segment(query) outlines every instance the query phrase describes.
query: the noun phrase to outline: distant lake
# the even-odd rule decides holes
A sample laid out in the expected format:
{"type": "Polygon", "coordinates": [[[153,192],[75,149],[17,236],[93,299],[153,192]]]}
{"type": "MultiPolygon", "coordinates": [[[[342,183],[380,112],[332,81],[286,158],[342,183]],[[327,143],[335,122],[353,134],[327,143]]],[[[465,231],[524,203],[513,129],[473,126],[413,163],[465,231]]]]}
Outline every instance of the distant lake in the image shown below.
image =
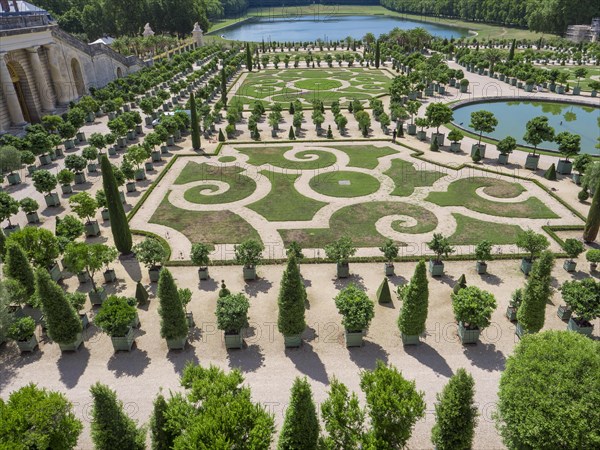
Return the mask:
{"type": "MultiPolygon", "coordinates": [[[[469,127],[471,113],[480,110],[486,110],[492,112],[498,120],[498,125],[494,132],[486,134],[491,138],[499,140],[509,135],[514,137],[518,144],[527,145],[523,140],[526,129],[526,123],[535,116],[546,116],[550,125],[554,128],[556,134],[563,131],[568,131],[581,136],[581,152],[594,155],[598,155],[600,151],[595,148],[600,130],[600,108],[589,106],[556,102],[514,101],[496,101],[496,102],[472,104],[461,106],[454,110],[454,123],[474,133],[479,134],[469,127]]],[[[558,150],[558,145],[554,142],[542,142],[538,147],[550,150],[558,150]]]]}
{"type": "Polygon", "coordinates": [[[348,36],[358,39],[370,32],[377,36],[390,31],[394,28],[398,28],[406,30],[419,27],[423,28],[433,35],[443,38],[458,38],[469,35],[467,29],[439,25],[390,16],[332,15],[304,15],[300,16],[272,17],[256,17],[220,30],[215,33],[221,35],[230,40],[251,41],[259,42],[263,40],[268,41],[313,41],[319,39],[326,41],[334,41],[341,40],[348,36]]]}

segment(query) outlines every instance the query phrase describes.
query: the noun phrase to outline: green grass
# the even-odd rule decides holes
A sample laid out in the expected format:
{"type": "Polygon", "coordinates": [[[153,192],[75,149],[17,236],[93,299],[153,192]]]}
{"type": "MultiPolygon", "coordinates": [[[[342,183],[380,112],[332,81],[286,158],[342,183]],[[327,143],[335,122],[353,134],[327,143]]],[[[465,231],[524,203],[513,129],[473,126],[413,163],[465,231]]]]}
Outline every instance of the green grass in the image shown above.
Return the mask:
{"type": "Polygon", "coordinates": [[[481,187],[487,187],[486,194],[502,198],[513,198],[525,189],[520,185],[496,179],[479,177],[470,177],[455,181],[449,185],[446,192],[431,192],[425,200],[441,206],[463,206],[474,211],[495,216],[506,217],[540,219],[559,218],[556,214],[547,207],[537,198],[531,197],[522,202],[512,203],[504,203],[489,201],[477,195],[475,191],[481,187]]]}
{"type": "Polygon", "coordinates": [[[306,170],[311,170],[323,168],[331,166],[336,163],[336,157],[332,153],[319,150],[307,150],[296,153],[296,157],[301,159],[310,155],[318,155],[317,159],[313,161],[308,159],[302,162],[290,161],[282,155],[293,148],[292,146],[278,147],[266,147],[240,147],[235,149],[243,154],[249,156],[248,164],[259,166],[266,164],[270,164],[274,166],[287,169],[306,170]]]}
{"type": "Polygon", "coordinates": [[[234,94],[230,94],[231,102],[249,106],[256,101],[267,102],[276,102],[287,108],[290,103],[297,99],[301,101],[306,108],[311,108],[313,100],[321,100],[324,104],[329,106],[334,100],[340,100],[344,104],[355,98],[359,100],[367,100],[387,93],[391,80],[382,70],[358,67],[334,67],[330,68],[323,62],[319,69],[289,68],[268,69],[249,73],[240,87],[236,90],[234,94]],[[342,81],[348,82],[350,86],[342,87],[342,81]],[[367,89],[362,89],[364,84],[367,89]]]}
{"type": "Polygon", "coordinates": [[[321,194],[333,197],[345,197],[349,198],[363,196],[371,194],[375,192],[379,189],[380,185],[378,180],[370,175],[358,172],[342,171],[335,171],[318,174],[309,181],[310,188],[321,194]],[[339,183],[344,181],[349,181],[349,185],[339,183]]]}
{"type": "Polygon", "coordinates": [[[193,243],[220,244],[237,244],[249,238],[260,240],[258,233],[251,225],[238,215],[229,211],[191,211],[178,208],[171,204],[166,195],[151,218],[149,222],[166,226],[181,232],[193,243]]]}
{"type": "Polygon", "coordinates": [[[213,192],[218,190],[218,186],[209,184],[193,187],[184,192],[184,199],[190,202],[200,204],[214,204],[229,203],[241,200],[252,194],[256,190],[256,185],[255,181],[241,173],[245,169],[235,166],[213,166],[205,163],[200,164],[189,161],[175,181],[176,186],[202,180],[203,181],[215,180],[227,183],[230,187],[226,192],[216,195],[206,195],[201,192],[209,191],[213,192]]]}
{"type": "Polygon", "coordinates": [[[339,150],[345,152],[349,157],[349,167],[355,167],[369,169],[375,169],[379,163],[378,158],[398,153],[397,151],[389,147],[378,147],[371,145],[360,145],[344,146],[342,145],[338,146],[330,145],[326,147],[339,150]]]}
{"type": "Polygon", "coordinates": [[[270,221],[304,221],[311,220],[319,209],[328,204],[304,196],[295,189],[294,183],[300,175],[275,173],[271,171],[264,170],[259,172],[269,178],[272,186],[271,190],[267,196],[247,207],[260,214],[270,221]]]}
{"type": "MultiPolygon", "coordinates": [[[[577,79],[574,74],[575,70],[579,67],[570,66],[548,65],[537,66],[549,70],[557,69],[560,73],[568,73],[569,77],[568,82],[571,89],[577,86],[577,79]]],[[[591,89],[588,84],[593,81],[592,76],[600,76],[600,67],[586,66],[584,67],[588,70],[587,77],[580,79],[580,86],[582,91],[591,91],[591,89]]],[[[595,81],[598,81],[597,77],[595,81]]]]}
{"type": "Polygon", "coordinates": [[[236,160],[236,157],[232,156],[221,156],[223,157],[219,157],[218,160],[219,162],[226,163],[232,162],[236,160]]]}
{"type": "Polygon", "coordinates": [[[334,213],[330,219],[329,228],[301,229],[279,230],[286,246],[292,241],[298,241],[302,246],[310,248],[322,248],[343,236],[350,236],[357,247],[378,247],[387,239],[375,229],[375,224],[381,217],[398,214],[414,217],[418,222],[422,232],[432,231],[437,225],[437,218],[433,213],[419,206],[398,202],[370,202],[347,206],[334,213]]]}
{"type": "Polygon", "coordinates": [[[395,182],[395,188],[391,195],[400,196],[410,196],[414,191],[416,187],[431,186],[439,179],[447,174],[440,171],[416,170],[413,164],[407,161],[399,159],[393,159],[391,166],[384,174],[389,176],[395,182]]]}
{"type": "Polygon", "coordinates": [[[510,245],[515,243],[517,238],[518,233],[524,231],[520,226],[488,222],[476,219],[459,214],[453,214],[457,222],[457,226],[456,230],[449,238],[453,245],[475,245],[484,240],[487,240],[495,245],[510,245]]]}

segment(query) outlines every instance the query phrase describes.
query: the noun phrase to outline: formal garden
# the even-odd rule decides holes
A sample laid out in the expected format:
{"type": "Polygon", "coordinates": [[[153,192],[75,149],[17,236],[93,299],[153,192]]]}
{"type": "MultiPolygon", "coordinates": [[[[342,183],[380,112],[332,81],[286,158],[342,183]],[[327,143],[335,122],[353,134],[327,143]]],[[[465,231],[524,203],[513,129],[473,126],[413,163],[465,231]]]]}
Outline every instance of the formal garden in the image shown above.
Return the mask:
{"type": "Polygon", "coordinates": [[[538,84],[550,100],[569,95],[583,98],[587,109],[598,92],[588,73],[568,71],[582,89],[569,89],[568,78],[542,66],[598,62],[597,53],[554,46],[542,52],[542,43],[448,41],[416,31],[390,38],[323,42],[208,45],[179,53],[84,96],[61,115],[48,115],[18,136],[0,136],[0,167],[5,178],[0,195],[2,281],[0,287],[0,448],[235,448],[280,449],[504,448],[588,449],[600,446],[598,327],[600,300],[598,233],[600,229],[600,162],[590,145],[583,148],[580,135],[553,127],[544,115],[527,118],[520,146],[514,130],[497,140],[489,136],[507,118],[487,110],[478,87],[484,76],[526,93],[538,84]],[[477,93],[478,105],[464,124],[454,122],[454,96],[477,93]],[[557,144],[553,153],[543,145],[557,144]]]}

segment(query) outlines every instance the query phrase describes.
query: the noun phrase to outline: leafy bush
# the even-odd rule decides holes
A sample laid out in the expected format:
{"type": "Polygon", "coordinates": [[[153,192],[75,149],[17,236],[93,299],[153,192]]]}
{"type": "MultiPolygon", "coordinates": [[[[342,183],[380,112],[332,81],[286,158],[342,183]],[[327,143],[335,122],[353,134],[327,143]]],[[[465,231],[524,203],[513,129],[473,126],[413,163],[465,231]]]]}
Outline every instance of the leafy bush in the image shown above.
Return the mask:
{"type": "Polygon", "coordinates": [[[236,261],[244,266],[244,267],[249,268],[255,267],[256,265],[260,264],[263,250],[264,252],[264,247],[261,243],[256,240],[252,239],[248,239],[240,244],[234,246],[235,251],[235,255],[236,261]]]}
{"type": "Polygon", "coordinates": [[[452,294],[452,305],[455,317],[457,321],[463,323],[466,328],[477,328],[482,329],[489,326],[492,314],[496,307],[496,301],[494,295],[475,286],[468,286],[452,294]]]}
{"type": "Polygon", "coordinates": [[[566,281],[561,287],[562,296],[565,302],[573,312],[578,320],[583,323],[590,323],[600,316],[600,283],[596,282],[593,278],[586,278],[579,281],[566,281]]]}
{"type": "Polygon", "coordinates": [[[343,316],[342,323],[347,331],[352,332],[357,332],[367,329],[374,315],[374,306],[373,302],[364,291],[354,284],[350,284],[337,295],[334,300],[339,313],[343,316]]]}
{"type": "Polygon", "coordinates": [[[151,237],[147,237],[140,243],[134,246],[133,250],[136,255],[137,259],[149,269],[155,268],[160,265],[166,260],[167,254],[164,248],[158,240],[151,237]]]}
{"type": "Polygon", "coordinates": [[[248,299],[241,293],[236,294],[231,294],[223,297],[219,297],[217,301],[216,311],[217,323],[219,329],[227,333],[238,333],[242,329],[248,327],[248,310],[250,305],[248,299]]]}
{"type": "Polygon", "coordinates": [[[105,300],[94,318],[94,323],[111,337],[125,336],[128,332],[131,324],[137,313],[135,307],[129,304],[128,299],[124,297],[112,295],[105,300]]]}
{"type": "Polygon", "coordinates": [[[201,243],[196,243],[192,245],[191,254],[191,260],[193,264],[198,266],[205,267],[210,263],[209,255],[210,251],[209,247],[205,244],[201,243]]]}
{"type": "Polygon", "coordinates": [[[34,334],[36,325],[34,319],[28,316],[16,319],[9,328],[7,333],[8,337],[14,340],[19,341],[28,341],[34,334]]]}
{"type": "Polygon", "coordinates": [[[527,251],[529,254],[529,260],[532,261],[543,251],[548,248],[550,244],[545,236],[541,234],[535,233],[533,230],[529,229],[519,233],[517,237],[516,243],[517,247],[527,251]]]}
{"type": "Polygon", "coordinates": [[[350,257],[356,253],[356,248],[351,238],[347,236],[343,236],[333,243],[329,244],[325,247],[326,257],[334,261],[338,264],[347,264],[350,257]]]}

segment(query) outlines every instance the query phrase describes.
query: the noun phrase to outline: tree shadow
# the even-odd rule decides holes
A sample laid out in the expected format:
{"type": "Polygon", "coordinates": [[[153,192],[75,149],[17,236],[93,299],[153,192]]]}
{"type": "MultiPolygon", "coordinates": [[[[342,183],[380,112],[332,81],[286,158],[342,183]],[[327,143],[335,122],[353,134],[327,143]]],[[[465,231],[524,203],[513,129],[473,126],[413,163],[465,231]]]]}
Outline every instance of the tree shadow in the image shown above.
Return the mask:
{"type": "Polygon", "coordinates": [[[396,287],[401,286],[408,283],[407,279],[399,275],[394,275],[392,276],[387,276],[388,280],[392,285],[396,287]]]}
{"type": "Polygon", "coordinates": [[[219,283],[212,278],[208,278],[210,279],[200,281],[198,284],[198,289],[202,291],[212,292],[216,291],[219,287],[219,283]]]}
{"type": "Polygon", "coordinates": [[[132,280],[136,282],[142,279],[142,274],[140,265],[138,261],[133,254],[126,255],[120,255],[119,260],[125,270],[131,278],[132,280]]]}
{"type": "Polygon", "coordinates": [[[364,339],[362,347],[356,347],[348,348],[350,359],[360,368],[371,370],[375,368],[378,360],[380,360],[387,364],[388,358],[388,352],[384,350],[381,346],[374,342],[364,339]]]}
{"type": "Polygon", "coordinates": [[[485,274],[481,274],[480,276],[481,280],[490,285],[498,286],[502,284],[503,284],[503,280],[499,277],[493,274],[487,273],[485,274]]]}
{"type": "Polygon", "coordinates": [[[454,277],[445,273],[444,274],[444,275],[440,277],[432,277],[432,281],[433,280],[446,284],[451,287],[455,287],[456,281],[454,277]]]}
{"type": "Polygon", "coordinates": [[[90,351],[82,344],[76,352],[62,352],[61,356],[58,361],[57,364],[60,374],[60,378],[63,384],[69,389],[74,388],[85,371],[90,358],[90,351]]]}
{"type": "Polygon", "coordinates": [[[453,371],[442,356],[432,347],[425,342],[419,343],[421,344],[404,346],[404,349],[406,353],[414,358],[421,363],[432,369],[436,373],[449,378],[453,375],[453,371]]]}
{"type": "Polygon", "coordinates": [[[312,379],[325,384],[329,384],[329,379],[324,365],[310,343],[305,342],[298,348],[285,348],[286,357],[290,358],[298,370],[312,379]]]}
{"type": "Polygon", "coordinates": [[[366,291],[366,287],[364,284],[363,277],[357,274],[351,274],[345,278],[338,278],[338,277],[331,279],[336,289],[337,290],[341,290],[345,288],[351,284],[354,284],[366,291]]]}
{"type": "Polygon", "coordinates": [[[227,352],[229,361],[229,366],[233,369],[238,368],[244,372],[253,372],[255,371],[264,365],[264,356],[257,344],[248,345],[244,344],[246,348],[237,350],[234,349],[227,352]]]}
{"type": "Polygon", "coordinates": [[[151,360],[148,356],[146,351],[137,348],[137,342],[135,342],[130,352],[115,352],[108,361],[107,368],[114,373],[117,378],[118,378],[124,375],[133,377],[137,377],[143,374],[143,373],[149,364],[151,360]]]}
{"type": "Polygon", "coordinates": [[[196,365],[199,363],[199,360],[195,353],[195,348],[189,341],[183,350],[169,350],[167,354],[167,359],[172,363],[175,370],[180,376],[184,368],[190,362],[196,365]]]}
{"type": "Polygon", "coordinates": [[[506,359],[504,355],[501,351],[497,350],[495,344],[484,344],[480,342],[476,344],[463,345],[463,352],[470,360],[476,366],[487,371],[504,371],[506,359]]]}
{"type": "Polygon", "coordinates": [[[66,209],[61,205],[62,206],[58,206],[46,207],[40,214],[44,217],[50,217],[59,215],[66,211],[66,209]]]}
{"type": "Polygon", "coordinates": [[[572,278],[576,280],[582,280],[590,277],[590,274],[588,274],[580,270],[576,270],[578,271],[570,272],[569,274],[571,277],[572,278]]]}
{"type": "MultiPolygon", "coordinates": [[[[43,352],[41,349],[41,344],[33,352],[21,353],[15,345],[8,343],[0,344],[0,375],[0,393],[5,388],[13,377],[17,374],[18,370],[40,360],[43,356],[43,352]]],[[[40,338],[38,340],[40,344],[43,342],[40,338]]]]}
{"type": "Polygon", "coordinates": [[[256,297],[260,293],[267,293],[271,288],[273,284],[269,280],[262,278],[250,282],[246,282],[244,290],[250,297],[256,297]]]}

